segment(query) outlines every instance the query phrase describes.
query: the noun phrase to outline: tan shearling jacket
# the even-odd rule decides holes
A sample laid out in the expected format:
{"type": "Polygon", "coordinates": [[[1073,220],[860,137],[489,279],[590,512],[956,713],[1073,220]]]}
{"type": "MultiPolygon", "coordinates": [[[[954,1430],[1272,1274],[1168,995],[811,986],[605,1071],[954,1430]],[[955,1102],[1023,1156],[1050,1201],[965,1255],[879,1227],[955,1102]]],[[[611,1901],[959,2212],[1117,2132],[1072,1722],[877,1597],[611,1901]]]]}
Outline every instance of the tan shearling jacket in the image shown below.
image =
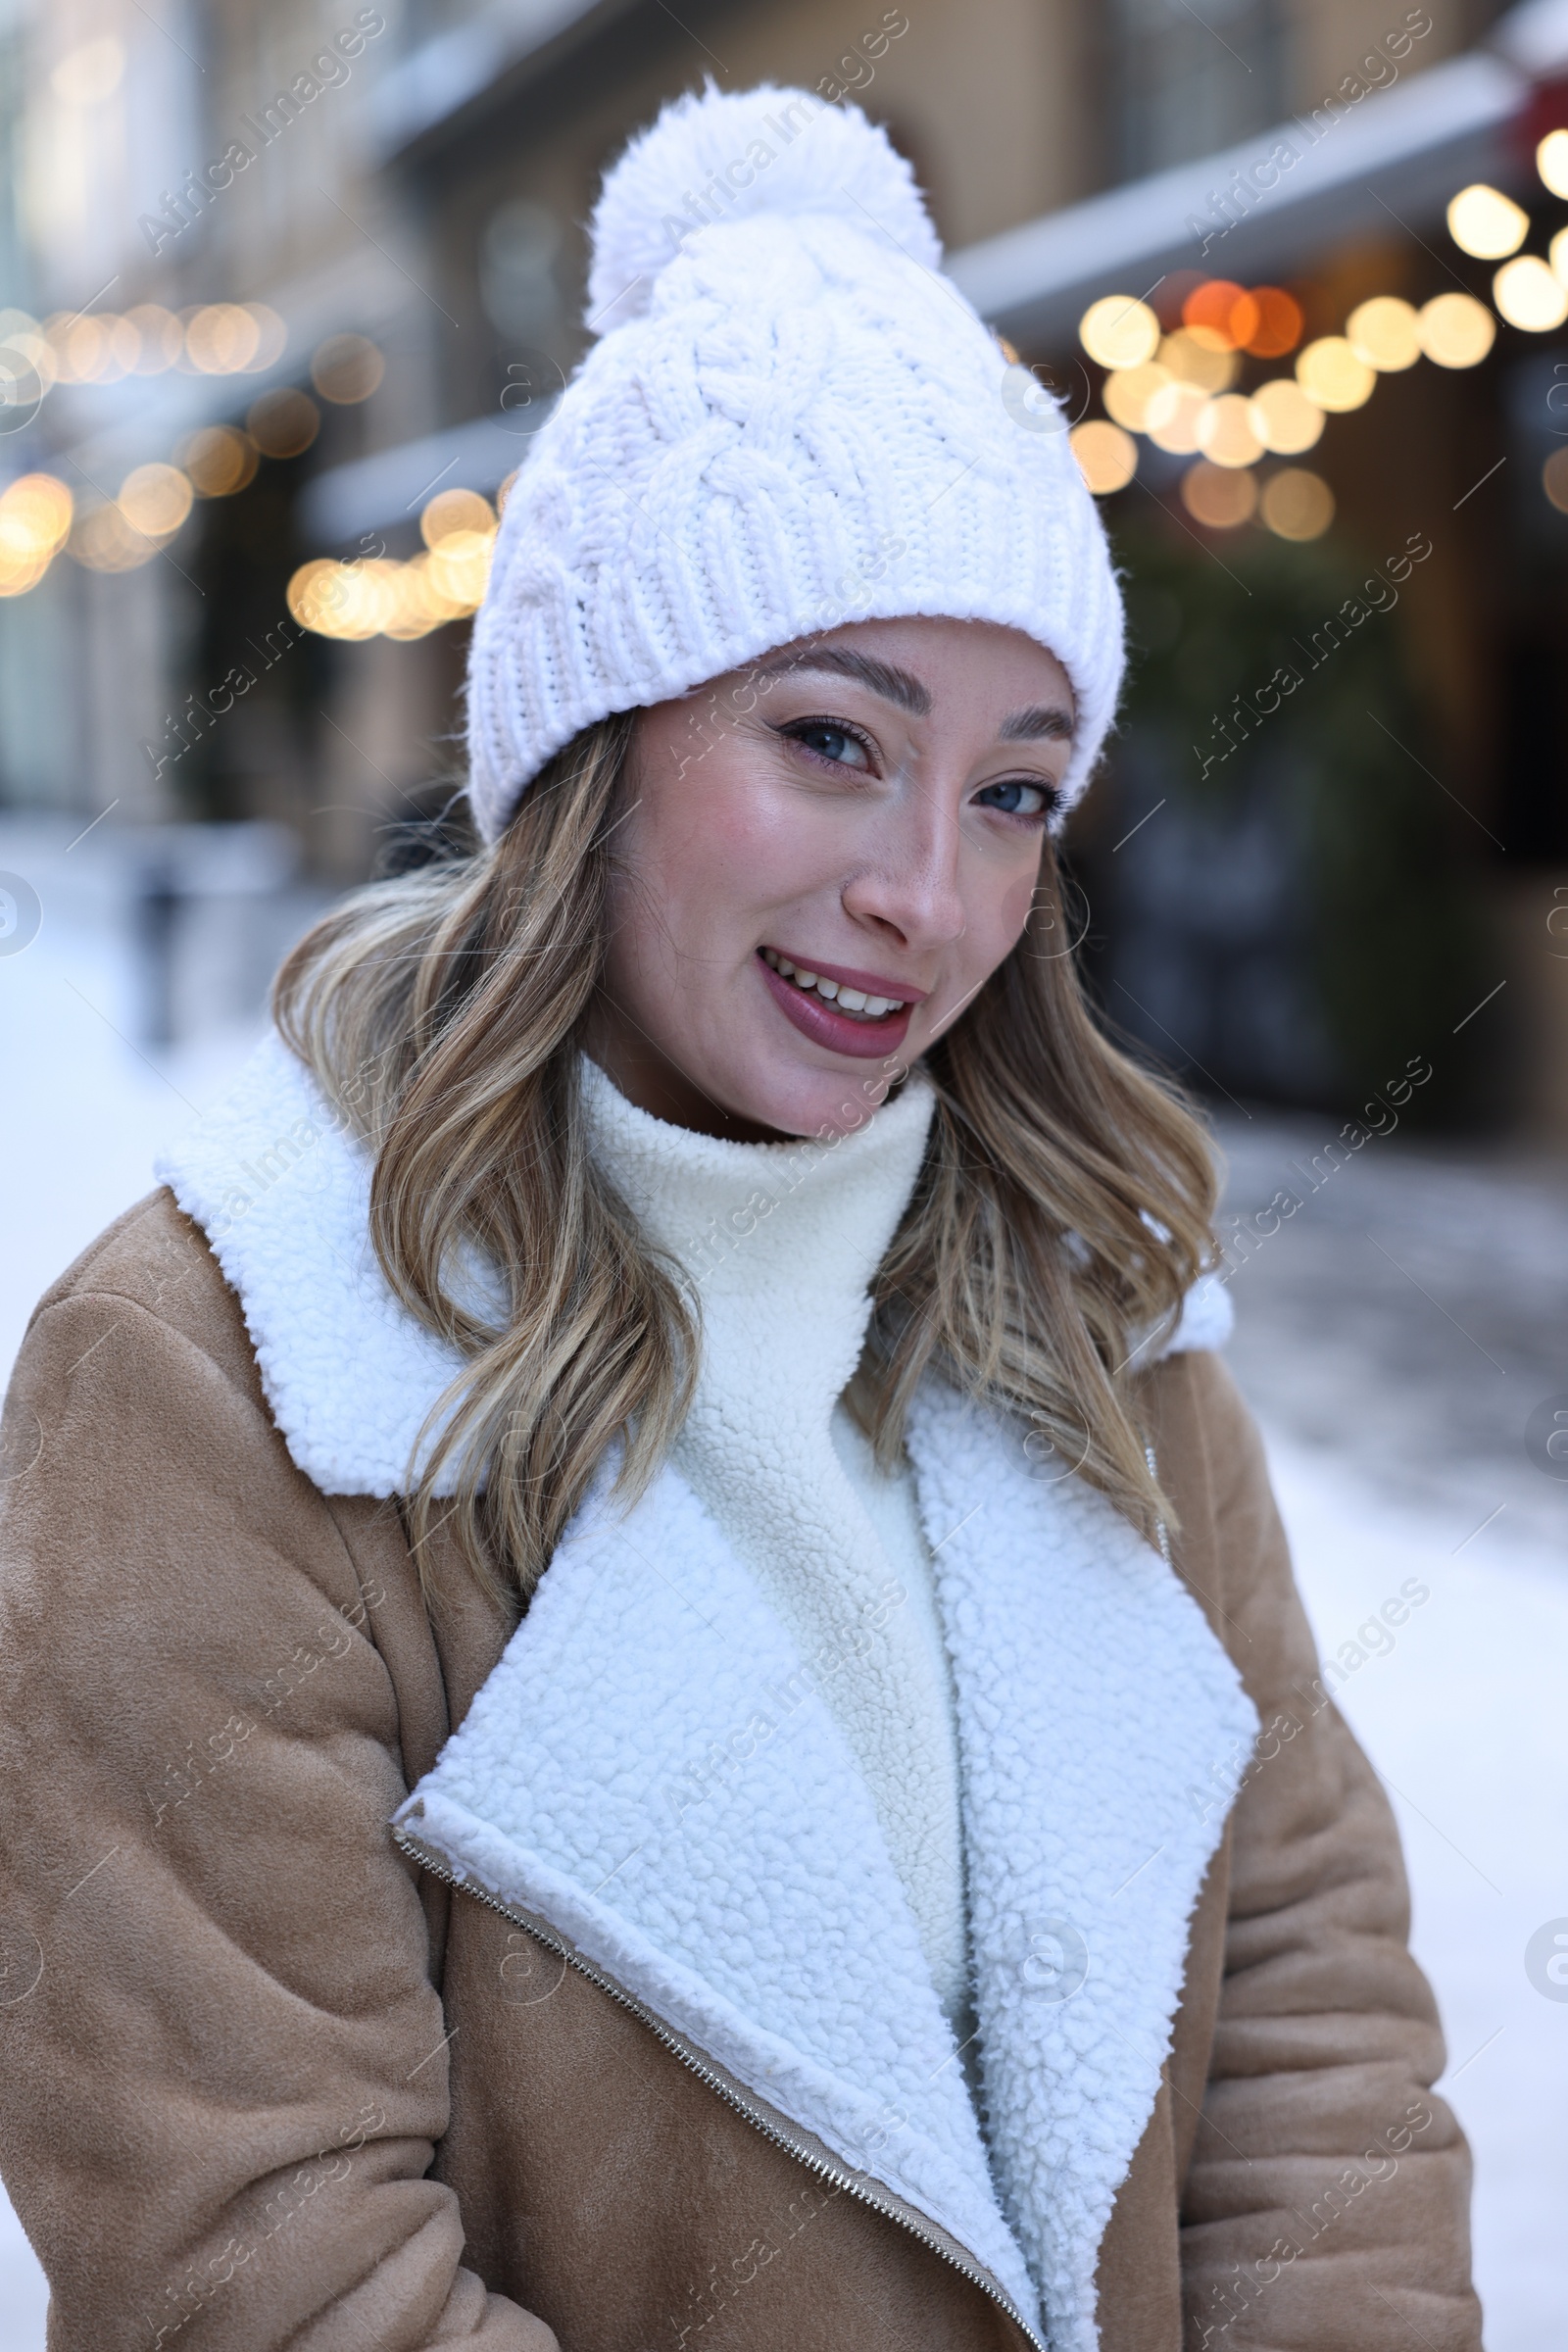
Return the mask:
{"type": "MultiPolygon", "coordinates": [[[[0,2171],[50,2279],[49,2352],[414,2352],[459,2342],[493,2352],[981,2352],[981,2347],[1117,2352],[1476,2352],[1481,2329],[1468,2280],[1466,2146],[1434,2082],[1444,2051],[1431,1994],[1406,1950],[1407,1897],[1395,1829],[1378,1782],[1322,1690],[1254,1432],[1220,1360],[1204,1349],[1169,1355],[1142,1383],[1158,1467],[1182,1516],[1172,1566],[1125,1551],[1078,1498],[1002,1490],[1018,1472],[950,1402],[911,1446],[926,1506],[947,1513],[983,1480],[1001,1508],[1067,1510],[1046,1524],[1113,1612],[1090,1626],[1064,1597],[1001,1719],[985,1623],[968,1633],[969,1749],[1039,1739],[977,1830],[977,1901],[995,2202],[953,2115],[907,2068],[930,2050],[916,1997],[885,1998],[902,1947],[854,1829],[852,1794],[763,1658],[770,1715],[702,1712],[727,1735],[674,1780],[636,1743],[752,1664],[726,1643],[724,1561],[692,1534],[691,1561],[634,1577],[612,1530],[564,1545],[519,1627],[485,1602],[443,1550],[434,1612],[420,1598],[397,1499],[326,1492],[290,1457],[241,1307],[203,1234],[161,1191],[115,1224],[39,1304],[6,1404],[0,1535],[0,2171]],[[1157,1818],[1165,1845],[1114,1889],[1072,1865],[1157,1818]],[[678,1671],[642,1673],[671,1627],[646,1593],[690,1573],[678,1671]],[[665,1844],[591,1880],[639,1802],[665,1844]],[[1080,1782],[1061,1721],[1122,1726],[1080,1782]],[[551,1715],[564,1679],[583,1669],[585,1625],[605,1665],[551,1715]],[[741,1914],[757,1996],[726,1939],[741,1914]],[[1191,1620],[1213,1657],[1183,1666],[1191,1620]]],[[[954,1623],[982,1620],[1006,1545],[976,1544],[954,1567],[954,1623]]]]}

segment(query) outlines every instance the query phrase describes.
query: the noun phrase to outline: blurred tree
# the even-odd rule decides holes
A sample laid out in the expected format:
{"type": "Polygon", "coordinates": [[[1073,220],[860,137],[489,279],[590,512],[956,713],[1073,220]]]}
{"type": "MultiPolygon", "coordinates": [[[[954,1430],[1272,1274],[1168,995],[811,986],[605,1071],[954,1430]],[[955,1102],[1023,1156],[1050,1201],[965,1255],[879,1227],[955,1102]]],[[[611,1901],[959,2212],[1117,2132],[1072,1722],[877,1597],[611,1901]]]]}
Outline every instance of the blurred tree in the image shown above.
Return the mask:
{"type": "Polygon", "coordinates": [[[1496,1056],[1483,1073],[1476,1036],[1453,1032],[1494,979],[1480,887],[1490,837],[1436,780],[1439,759],[1403,661],[1398,588],[1340,538],[1291,545],[1257,529],[1228,535],[1213,552],[1153,503],[1117,516],[1113,532],[1128,585],[1130,678],[1103,802],[1074,858],[1097,915],[1089,957],[1108,1013],[1201,1087],[1347,1111],[1416,1056],[1430,1057],[1436,1076],[1419,1098],[1422,1117],[1452,1120],[1495,1105],[1496,1056]]]}

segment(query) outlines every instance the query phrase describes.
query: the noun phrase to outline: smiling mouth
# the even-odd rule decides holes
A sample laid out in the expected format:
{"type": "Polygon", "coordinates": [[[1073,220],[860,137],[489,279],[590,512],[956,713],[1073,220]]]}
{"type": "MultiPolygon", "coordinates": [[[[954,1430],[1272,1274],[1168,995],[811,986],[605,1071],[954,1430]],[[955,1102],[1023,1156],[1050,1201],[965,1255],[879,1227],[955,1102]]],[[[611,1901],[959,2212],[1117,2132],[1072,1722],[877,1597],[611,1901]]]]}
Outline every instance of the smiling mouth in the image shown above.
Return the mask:
{"type": "Polygon", "coordinates": [[[770,968],[805,994],[814,996],[833,1004],[839,1012],[858,1022],[869,1023],[888,1019],[906,1009],[906,1001],[869,994],[818,975],[806,967],[799,967],[772,948],[764,946],[759,951],[770,968]]]}

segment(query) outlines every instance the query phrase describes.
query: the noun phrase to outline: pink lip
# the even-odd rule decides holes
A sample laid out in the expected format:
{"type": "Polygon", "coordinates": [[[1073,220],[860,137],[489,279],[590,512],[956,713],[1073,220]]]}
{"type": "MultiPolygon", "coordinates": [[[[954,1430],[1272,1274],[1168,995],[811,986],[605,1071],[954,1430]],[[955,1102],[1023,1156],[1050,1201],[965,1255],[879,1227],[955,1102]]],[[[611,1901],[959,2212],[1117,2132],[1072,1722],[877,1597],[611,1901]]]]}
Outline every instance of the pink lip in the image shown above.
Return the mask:
{"type": "MultiPolygon", "coordinates": [[[[906,1039],[914,1004],[906,1001],[902,1010],[871,1022],[857,1021],[811,991],[807,993],[772,969],[759,954],[756,958],[757,967],[782,1012],[805,1037],[834,1053],[862,1059],[887,1059],[895,1056],[906,1039]]],[[[808,965],[834,979],[839,975],[828,967],[808,965]]],[[[864,985],[861,975],[846,979],[848,985],[864,985]]],[[[876,993],[897,994],[885,985],[876,993]]]]}
{"type": "Polygon", "coordinates": [[[842,967],[773,946],[773,952],[796,966],[797,970],[804,970],[871,995],[887,998],[912,1004],[924,1002],[930,994],[903,981],[891,979],[852,967],[842,967]]]}

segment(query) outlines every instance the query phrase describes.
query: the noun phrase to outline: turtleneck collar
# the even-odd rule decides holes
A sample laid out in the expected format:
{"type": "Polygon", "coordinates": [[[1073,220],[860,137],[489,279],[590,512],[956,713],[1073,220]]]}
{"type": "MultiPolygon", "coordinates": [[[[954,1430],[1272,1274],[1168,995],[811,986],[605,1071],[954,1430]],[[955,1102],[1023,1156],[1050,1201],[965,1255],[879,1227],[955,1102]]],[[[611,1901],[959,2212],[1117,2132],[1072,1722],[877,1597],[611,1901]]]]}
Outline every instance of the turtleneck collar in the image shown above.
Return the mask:
{"type": "Polygon", "coordinates": [[[859,1360],[872,1309],[870,1286],[915,1187],[936,1100],[928,1079],[912,1076],[902,1095],[842,1139],[772,1145],[727,1143],[665,1124],[630,1104],[594,1064],[584,1071],[591,1152],[638,1218],[646,1240],[679,1266],[700,1312],[701,1353],[693,1400],[671,1458],[759,1581],[762,1592],[819,1677],[825,1701],[858,1760],[921,1936],[933,1983],[951,2018],[964,2000],[964,1940],[958,1767],[948,1670],[929,1558],[920,1532],[912,1477],[880,1478],[840,1398],[859,1360]]]}
{"type": "Polygon", "coordinates": [[[637,1217],[648,1240],[681,1268],[703,1309],[705,1344],[701,1388],[710,1397],[754,1382],[758,1351],[784,1344],[795,1379],[808,1378],[813,1417],[825,1422],[858,1361],[870,1316],[869,1287],[913,1193],[935,1106],[935,1092],[922,1073],[913,1072],[897,1098],[869,1113],[860,1129],[839,1138],[760,1145],[715,1139],[662,1121],[631,1103],[597,1064],[583,1059],[584,1102],[593,1156],[637,1217]]]}

